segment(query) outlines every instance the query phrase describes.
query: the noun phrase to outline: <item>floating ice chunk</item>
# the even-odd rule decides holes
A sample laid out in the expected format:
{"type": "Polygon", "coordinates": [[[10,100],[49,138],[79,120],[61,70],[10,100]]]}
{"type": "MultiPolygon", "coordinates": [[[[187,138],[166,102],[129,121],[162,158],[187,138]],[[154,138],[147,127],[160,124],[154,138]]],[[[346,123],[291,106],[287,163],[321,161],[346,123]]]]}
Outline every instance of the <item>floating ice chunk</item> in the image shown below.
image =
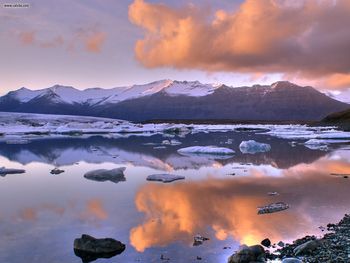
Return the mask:
{"type": "Polygon", "coordinates": [[[228,140],[224,143],[227,144],[232,144],[233,143],[233,139],[226,139],[228,140]]]}
{"type": "Polygon", "coordinates": [[[191,154],[198,155],[232,155],[236,152],[234,150],[227,148],[223,147],[209,146],[193,146],[189,147],[178,149],[178,153],[185,155],[193,155],[191,154]]]}
{"type": "Polygon", "coordinates": [[[310,139],[304,143],[305,147],[306,147],[312,150],[321,150],[325,151],[328,150],[327,142],[325,140],[315,139],[310,139]]]}
{"type": "Polygon", "coordinates": [[[171,145],[173,146],[182,144],[181,142],[174,139],[170,140],[163,140],[162,143],[164,145],[171,145]]]}
{"type": "Polygon", "coordinates": [[[30,141],[26,139],[8,139],[10,140],[6,140],[6,144],[26,144],[30,143],[30,141]]]}
{"type": "Polygon", "coordinates": [[[148,181],[160,181],[164,183],[166,183],[173,182],[173,181],[185,179],[185,178],[186,177],[177,175],[169,174],[151,174],[153,175],[149,175],[147,178],[148,181]]]}
{"type": "Polygon", "coordinates": [[[109,181],[116,183],[123,181],[126,181],[124,174],[124,172],[126,168],[124,167],[119,167],[121,168],[110,169],[112,170],[102,169],[95,170],[85,173],[84,176],[85,178],[91,180],[100,182],[109,181]]]}
{"type": "Polygon", "coordinates": [[[10,168],[0,167],[0,176],[6,176],[8,174],[18,174],[25,173],[25,170],[21,169],[16,169],[10,168]]]}
{"type": "Polygon", "coordinates": [[[271,147],[269,144],[264,143],[260,143],[253,140],[249,140],[247,141],[242,141],[240,145],[239,146],[241,152],[245,154],[247,153],[249,154],[253,154],[261,152],[265,152],[270,151],[271,147]]]}
{"type": "Polygon", "coordinates": [[[273,203],[265,206],[259,207],[258,208],[258,214],[262,214],[271,213],[277,212],[285,210],[289,208],[289,205],[283,202],[276,202],[278,203],[273,203]]]}
{"type": "Polygon", "coordinates": [[[56,175],[60,174],[64,172],[65,171],[60,169],[56,167],[50,171],[50,173],[56,175]]]}

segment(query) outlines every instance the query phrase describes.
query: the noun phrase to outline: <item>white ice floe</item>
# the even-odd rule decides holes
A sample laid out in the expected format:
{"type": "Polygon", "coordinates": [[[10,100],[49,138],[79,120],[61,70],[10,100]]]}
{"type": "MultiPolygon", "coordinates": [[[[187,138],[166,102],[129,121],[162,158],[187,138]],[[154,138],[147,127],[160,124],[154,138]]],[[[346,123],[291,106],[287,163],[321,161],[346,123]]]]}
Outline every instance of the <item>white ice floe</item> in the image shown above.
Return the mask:
{"type": "Polygon", "coordinates": [[[302,144],[306,147],[313,150],[328,150],[328,146],[329,144],[344,143],[348,143],[349,141],[350,140],[336,139],[310,139],[302,144]]]}
{"type": "Polygon", "coordinates": [[[183,144],[179,141],[174,139],[170,140],[163,140],[162,143],[164,145],[169,145],[174,146],[183,144]]]}
{"type": "MultiPolygon", "coordinates": [[[[247,131],[295,141],[314,139],[333,140],[327,143],[350,142],[350,132],[340,131],[333,127],[313,127],[305,125],[236,124],[185,124],[163,123],[155,123],[139,124],[121,120],[105,118],[78,116],[23,113],[16,113],[0,112],[0,140],[6,140],[10,143],[28,143],[33,137],[44,136],[58,137],[67,136],[83,136],[87,137],[96,134],[103,134],[103,136],[126,137],[133,135],[144,136],[151,136],[155,134],[162,134],[173,138],[176,136],[183,137],[189,134],[216,132],[238,132],[247,131]],[[9,139],[14,136],[18,137],[9,139]]],[[[169,139],[170,145],[179,145],[178,141],[169,139]]],[[[228,138],[226,144],[231,144],[233,141],[228,138]]]]}
{"type": "Polygon", "coordinates": [[[179,153],[183,155],[205,155],[224,156],[231,156],[236,152],[233,150],[228,148],[212,146],[192,146],[190,147],[182,148],[177,150],[178,152],[179,153]]]}
{"type": "Polygon", "coordinates": [[[164,183],[166,183],[173,182],[173,181],[185,179],[185,178],[186,177],[177,175],[171,174],[151,174],[153,175],[149,175],[147,178],[148,181],[160,181],[164,183]]]}
{"type": "Polygon", "coordinates": [[[242,141],[240,145],[239,146],[241,152],[245,154],[247,153],[249,154],[253,154],[261,152],[265,152],[270,151],[271,147],[269,144],[256,142],[255,140],[250,140],[246,141],[242,141]]]}

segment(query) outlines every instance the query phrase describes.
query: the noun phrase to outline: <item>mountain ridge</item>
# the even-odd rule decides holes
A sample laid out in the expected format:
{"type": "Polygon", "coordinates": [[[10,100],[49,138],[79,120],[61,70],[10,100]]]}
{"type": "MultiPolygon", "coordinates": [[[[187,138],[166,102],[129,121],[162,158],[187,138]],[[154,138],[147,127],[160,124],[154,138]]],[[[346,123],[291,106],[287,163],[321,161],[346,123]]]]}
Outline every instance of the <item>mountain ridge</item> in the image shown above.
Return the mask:
{"type": "Polygon", "coordinates": [[[350,105],[336,100],[309,86],[302,87],[287,81],[279,81],[269,85],[254,85],[250,87],[233,87],[222,84],[203,84],[198,81],[191,81],[161,80],[146,84],[112,88],[111,89],[93,88],[79,90],[69,86],[55,85],[49,88],[38,90],[31,90],[23,88],[10,92],[0,98],[0,111],[21,112],[88,115],[99,117],[107,117],[137,121],[146,121],[160,119],[174,120],[179,119],[192,119],[196,120],[215,119],[248,120],[297,121],[317,121],[334,112],[346,110],[350,105]]]}

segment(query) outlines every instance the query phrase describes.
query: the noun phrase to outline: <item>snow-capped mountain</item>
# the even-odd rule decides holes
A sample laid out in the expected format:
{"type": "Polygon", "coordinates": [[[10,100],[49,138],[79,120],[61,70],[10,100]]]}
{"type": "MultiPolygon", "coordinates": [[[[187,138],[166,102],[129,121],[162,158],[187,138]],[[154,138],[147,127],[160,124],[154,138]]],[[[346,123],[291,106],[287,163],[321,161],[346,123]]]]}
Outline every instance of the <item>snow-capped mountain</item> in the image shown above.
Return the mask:
{"type": "Polygon", "coordinates": [[[136,85],[124,87],[118,87],[109,89],[95,88],[91,88],[84,90],[79,90],[69,86],[56,85],[49,88],[38,90],[31,90],[23,87],[20,89],[9,93],[6,95],[22,103],[26,103],[32,100],[45,96],[52,96],[53,102],[57,102],[71,104],[77,103],[82,104],[94,105],[98,104],[117,103],[125,100],[132,99],[154,94],[158,92],[163,91],[172,96],[182,95],[191,96],[204,96],[213,93],[217,86],[208,84],[202,84],[198,81],[188,82],[183,82],[167,80],[158,81],[143,85],[136,85]]]}
{"type": "Polygon", "coordinates": [[[302,87],[286,81],[277,82],[269,86],[255,85],[251,87],[229,87],[225,85],[209,84],[203,84],[197,81],[183,81],[162,80],[143,85],[135,85],[108,89],[94,88],[79,90],[69,86],[56,85],[49,88],[38,90],[31,90],[23,88],[10,92],[4,96],[0,97],[0,111],[86,115],[108,117],[139,121],[162,119],[166,120],[183,119],[201,119],[250,120],[319,120],[331,113],[349,108],[348,104],[333,99],[311,87],[302,87]]]}

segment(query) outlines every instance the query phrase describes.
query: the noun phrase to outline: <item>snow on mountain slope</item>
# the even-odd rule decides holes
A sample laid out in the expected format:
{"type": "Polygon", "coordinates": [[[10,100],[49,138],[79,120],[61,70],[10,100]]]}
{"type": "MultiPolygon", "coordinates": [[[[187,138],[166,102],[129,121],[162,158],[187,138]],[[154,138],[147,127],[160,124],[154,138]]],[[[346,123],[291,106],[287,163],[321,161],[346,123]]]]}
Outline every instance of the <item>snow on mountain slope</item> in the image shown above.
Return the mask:
{"type": "Polygon", "coordinates": [[[90,105],[99,104],[117,103],[125,100],[132,99],[154,94],[158,92],[163,91],[172,96],[180,95],[193,96],[205,96],[214,92],[219,86],[208,84],[203,84],[197,81],[187,82],[189,81],[181,81],[162,80],[142,85],[135,85],[124,87],[118,87],[109,89],[95,88],[91,88],[83,90],[79,90],[69,86],[56,85],[49,88],[38,90],[32,90],[24,88],[8,93],[8,95],[17,100],[24,103],[28,102],[33,99],[49,95],[53,102],[68,103],[68,104],[81,103],[79,104],[85,103],[90,105]]]}
{"type": "Polygon", "coordinates": [[[114,89],[115,93],[104,101],[102,102],[105,103],[116,103],[121,101],[140,97],[154,94],[162,90],[171,84],[173,82],[170,80],[160,80],[162,81],[158,81],[147,84],[141,85],[134,85],[129,87],[125,87],[117,88],[114,89]]]}
{"type": "Polygon", "coordinates": [[[203,84],[197,81],[189,82],[186,81],[182,82],[178,81],[174,81],[174,82],[163,90],[170,95],[177,95],[198,96],[205,96],[213,93],[218,86],[210,84],[203,84]]]}
{"type": "Polygon", "coordinates": [[[31,90],[24,87],[23,87],[18,90],[14,91],[12,91],[9,93],[8,94],[14,98],[22,102],[27,102],[38,96],[43,93],[43,90],[31,90]]]}

